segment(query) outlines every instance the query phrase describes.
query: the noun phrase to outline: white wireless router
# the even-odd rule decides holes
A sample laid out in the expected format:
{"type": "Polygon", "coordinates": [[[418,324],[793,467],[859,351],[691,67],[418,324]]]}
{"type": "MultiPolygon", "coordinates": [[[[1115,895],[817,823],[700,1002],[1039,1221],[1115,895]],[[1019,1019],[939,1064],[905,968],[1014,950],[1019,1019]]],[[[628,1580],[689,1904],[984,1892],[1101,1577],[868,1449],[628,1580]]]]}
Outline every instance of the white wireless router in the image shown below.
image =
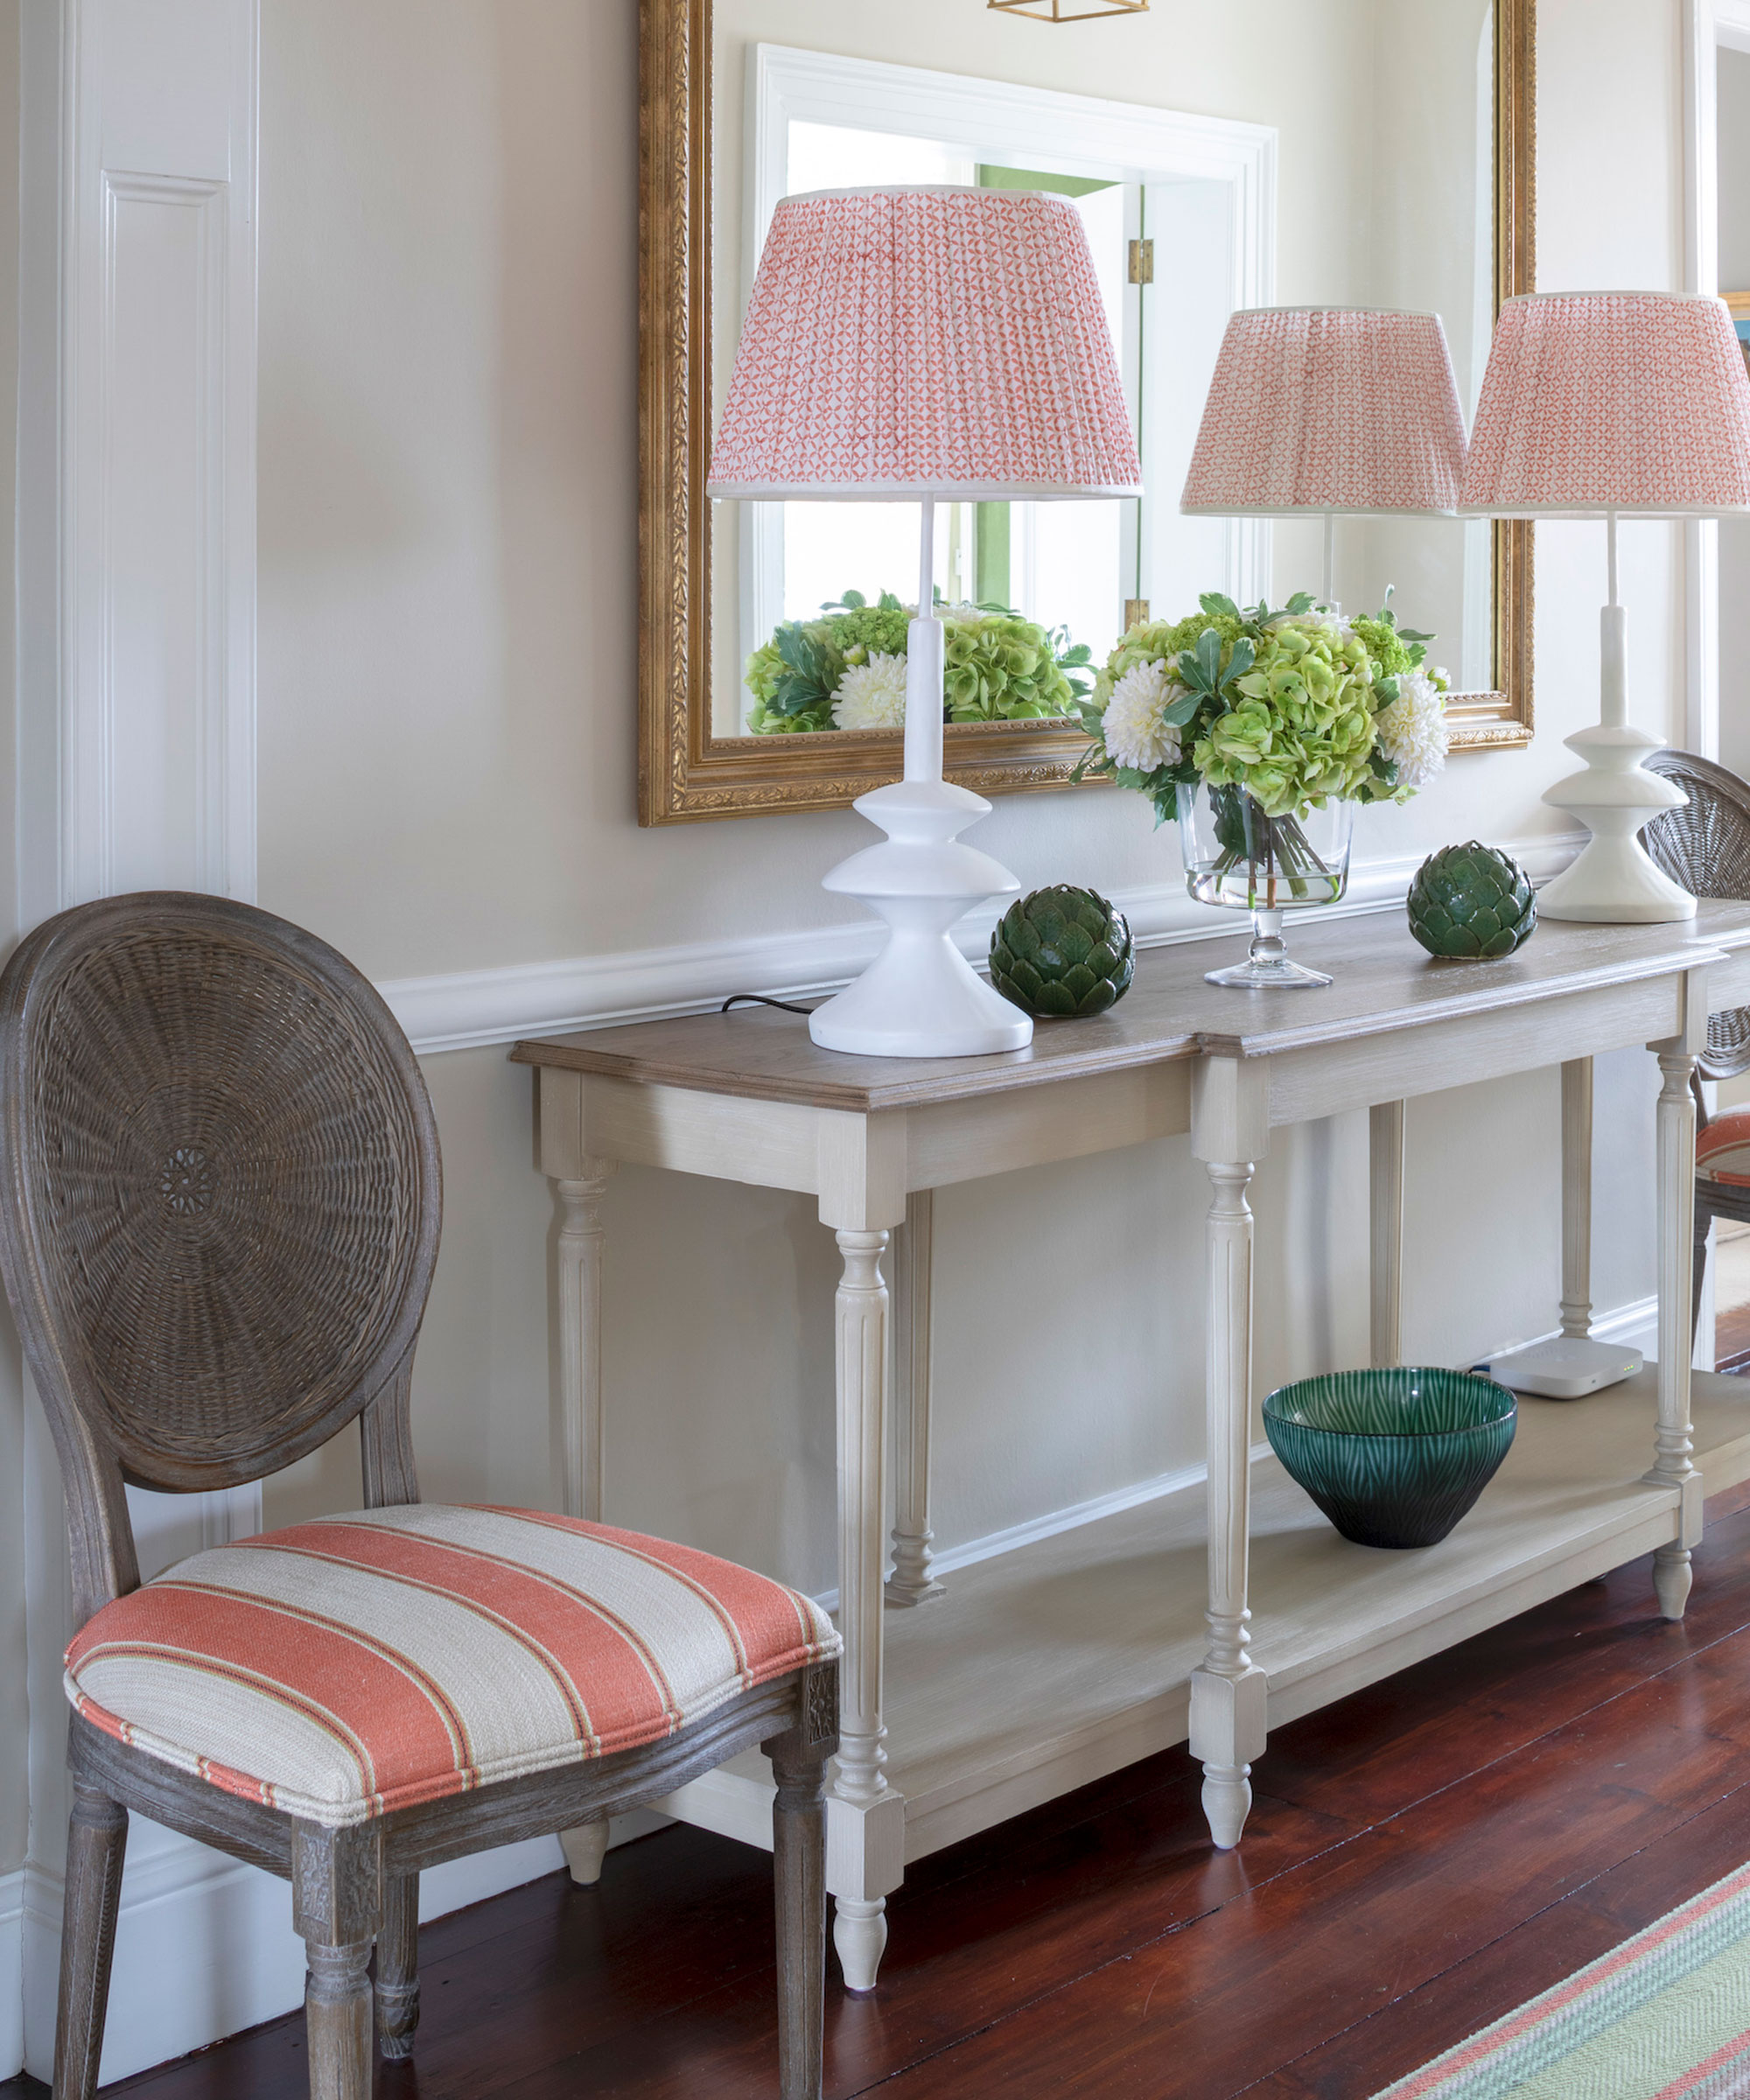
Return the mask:
{"type": "Polygon", "coordinates": [[[1631,1377],[1642,1368],[1644,1361],[1641,1352],[1621,1345],[1575,1337],[1558,1337],[1508,1351],[1489,1361],[1483,1368],[1498,1382],[1516,1391],[1560,1400],[1576,1399],[1631,1377]]]}

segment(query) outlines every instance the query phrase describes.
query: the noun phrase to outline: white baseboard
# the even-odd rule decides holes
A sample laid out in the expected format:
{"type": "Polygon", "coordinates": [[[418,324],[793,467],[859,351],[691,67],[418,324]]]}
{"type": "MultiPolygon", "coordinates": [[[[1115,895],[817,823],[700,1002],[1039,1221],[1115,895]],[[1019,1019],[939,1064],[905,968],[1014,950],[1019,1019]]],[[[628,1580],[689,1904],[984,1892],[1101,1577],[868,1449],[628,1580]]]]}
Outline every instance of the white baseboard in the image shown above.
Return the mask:
{"type": "Polygon", "coordinates": [[[24,1902],[25,1871],[19,1869],[0,1876],[0,2082],[14,2077],[24,2068],[24,1902]]]}
{"type": "MultiPolygon", "coordinates": [[[[378,988],[418,1053],[427,1054],[701,1011],[739,990],[798,996],[842,986],[872,960],[883,934],[873,919],[813,929],[384,982],[378,988]]],[[[1116,892],[1112,900],[1126,914],[1139,947],[1230,935],[1237,928],[1235,915],[1195,904],[1177,880],[1116,892]]],[[[1388,908],[1402,901],[1421,854],[1357,863],[1343,904],[1306,917],[1347,916],[1388,908]]],[[[1585,834],[1555,834],[1508,845],[1536,880],[1547,879],[1572,860],[1585,834]]],[[[998,909],[994,904],[962,920],[954,935],[969,959],[983,963],[998,909]]]]}
{"type": "MultiPolygon", "coordinates": [[[[146,1825],[125,1869],[101,2075],[104,2085],[296,2010],[304,1998],[303,1944],[292,1929],[290,1886],[270,1874],[146,1825]]],[[[51,2074],[63,1887],[60,1873],[33,1863],[20,1873],[0,1879],[0,1961],[16,1942],[17,1958],[0,1973],[18,1984],[0,2006],[0,2061],[46,2080],[51,2074]],[[5,1908],[17,1882],[16,1910],[5,1908]]],[[[556,1835],[501,1847],[432,1869],[421,1877],[421,1922],[448,1914],[565,1866],[556,1835]]],[[[665,1817],[640,1810],[614,1822],[610,1844],[620,1844],[663,1824],[665,1817]]]]}

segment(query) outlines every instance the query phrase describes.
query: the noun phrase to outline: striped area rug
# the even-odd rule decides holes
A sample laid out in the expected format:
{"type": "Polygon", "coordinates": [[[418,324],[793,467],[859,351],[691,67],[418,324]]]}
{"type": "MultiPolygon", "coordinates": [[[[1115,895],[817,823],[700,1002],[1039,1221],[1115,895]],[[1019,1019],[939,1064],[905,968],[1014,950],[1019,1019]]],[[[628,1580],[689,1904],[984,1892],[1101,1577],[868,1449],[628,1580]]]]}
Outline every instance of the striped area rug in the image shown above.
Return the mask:
{"type": "Polygon", "coordinates": [[[1376,2096],[1375,2100],[1750,2100],[1750,1866],[1746,1866],[1561,1984],[1376,2096]]]}

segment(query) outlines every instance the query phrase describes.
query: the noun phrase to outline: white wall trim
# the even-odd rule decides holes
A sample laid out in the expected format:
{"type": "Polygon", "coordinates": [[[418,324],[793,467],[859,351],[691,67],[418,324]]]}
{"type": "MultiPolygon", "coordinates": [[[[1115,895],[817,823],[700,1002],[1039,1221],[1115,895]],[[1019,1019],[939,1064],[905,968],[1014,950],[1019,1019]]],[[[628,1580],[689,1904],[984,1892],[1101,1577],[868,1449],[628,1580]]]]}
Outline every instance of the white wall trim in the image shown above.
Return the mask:
{"type": "Polygon", "coordinates": [[[21,1868],[0,1876],[0,2080],[12,2078],[24,2068],[24,1945],[26,1871],[21,1868]]]}
{"type": "MultiPolygon", "coordinates": [[[[418,1053],[425,1055],[706,1010],[740,990],[792,996],[829,990],[845,984],[872,960],[884,932],[871,920],[811,929],[383,982],[379,990],[418,1053]]],[[[1237,915],[1197,905],[1176,880],[1117,892],[1112,900],[1126,913],[1140,947],[1233,935],[1242,924],[1237,915]]],[[[1362,862],[1352,870],[1349,895],[1342,905],[1308,917],[1347,916],[1400,904],[1422,855],[1362,862]]],[[[1558,833],[1508,844],[1538,882],[1558,873],[1578,850],[1585,834],[1558,833]]],[[[983,962],[998,912],[993,906],[961,921],[955,935],[970,959],[983,962]]]]}

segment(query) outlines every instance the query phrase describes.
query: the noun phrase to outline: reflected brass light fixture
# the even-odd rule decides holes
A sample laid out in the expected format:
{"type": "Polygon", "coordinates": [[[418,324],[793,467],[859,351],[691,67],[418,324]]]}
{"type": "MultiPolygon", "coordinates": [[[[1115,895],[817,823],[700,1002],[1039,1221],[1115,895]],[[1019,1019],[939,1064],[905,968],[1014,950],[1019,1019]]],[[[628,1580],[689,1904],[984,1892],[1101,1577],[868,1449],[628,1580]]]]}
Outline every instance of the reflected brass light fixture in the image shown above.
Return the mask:
{"type": "Polygon", "coordinates": [[[1150,0],[987,0],[990,9],[1041,21],[1060,23],[1149,11],[1150,0]]]}

